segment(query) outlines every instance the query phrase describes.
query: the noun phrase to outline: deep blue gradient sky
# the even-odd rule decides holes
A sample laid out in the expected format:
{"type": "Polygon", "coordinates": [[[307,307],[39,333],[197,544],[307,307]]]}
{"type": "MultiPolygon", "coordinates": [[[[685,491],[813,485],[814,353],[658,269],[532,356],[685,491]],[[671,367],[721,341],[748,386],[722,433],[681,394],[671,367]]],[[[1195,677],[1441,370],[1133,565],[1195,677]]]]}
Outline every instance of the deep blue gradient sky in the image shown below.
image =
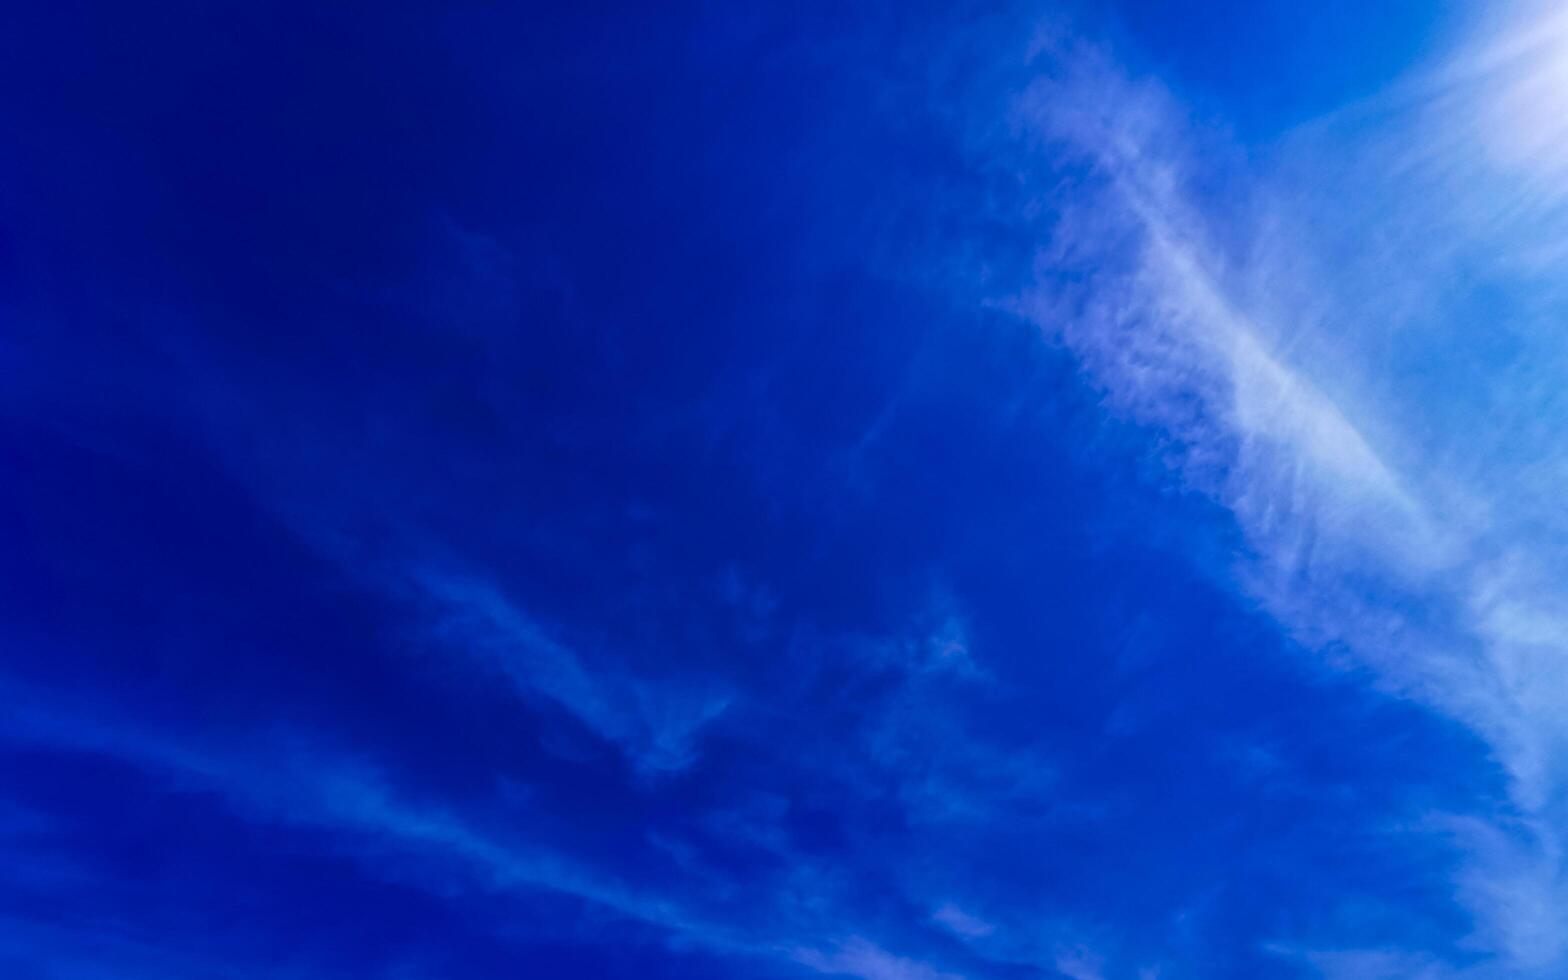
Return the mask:
{"type": "Polygon", "coordinates": [[[1568,968],[1568,531],[1563,423],[1568,423],[1568,22],[1545,6],[1335,2],[654,4],[61,2],[11,6],[0,23],[0,970],[28,978],[770,978],[1130,980],[1555,978],[1568,968]]]}

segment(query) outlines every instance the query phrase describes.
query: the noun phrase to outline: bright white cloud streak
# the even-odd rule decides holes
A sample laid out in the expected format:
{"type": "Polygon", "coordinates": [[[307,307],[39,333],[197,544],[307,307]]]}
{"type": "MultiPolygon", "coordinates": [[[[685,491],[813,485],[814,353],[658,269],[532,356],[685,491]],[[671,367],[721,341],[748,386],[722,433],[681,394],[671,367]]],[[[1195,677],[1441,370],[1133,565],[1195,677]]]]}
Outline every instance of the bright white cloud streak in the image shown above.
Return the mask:
{"type": "MultiPolygon", "coordinates": [[[[1014,305],[1075,354],[1114,410],[1166,433],[1171,463],[1190,485],[1231,509],[1248,546],[1236,569],[1249,594],[1310,648],[1347,650],[1391,691],[1416,698],[1470,727],[1490,748],[1509,782],[1509,804],[1494,812],[1426,815],[1428,827],[1452,837],[1466,855],[1455,891],[1477,923],[1471,943],[1487,957],[1465,976],[1562,976],[1568,961],[1568,870],[1560,828],[1568,825],[1568,509],[1568,458],[1562,450],[1568,380],[1568,62],[1568,14],[1516,10],[1513,20],[1476,26],[1469,41],[1376,98],[1306,126],[1246,158],[1157,84],[1133,80],[1100,51],[1052,49],[1041,54],[1042,77],[1019,102],[1025,132],[1078,163],[1068,184],[1043,192],[1060,217],[1041,256],[1038,285],[1014,305]],[[1217,169],[1238,194],[1204,192],[1217,169]]],[[[1446,967],[1385,949],[1301,953],[1329,975],[1378,975],[1368,964],[1421,963],[1417,975],[1449,975],[1446,967]]]]}

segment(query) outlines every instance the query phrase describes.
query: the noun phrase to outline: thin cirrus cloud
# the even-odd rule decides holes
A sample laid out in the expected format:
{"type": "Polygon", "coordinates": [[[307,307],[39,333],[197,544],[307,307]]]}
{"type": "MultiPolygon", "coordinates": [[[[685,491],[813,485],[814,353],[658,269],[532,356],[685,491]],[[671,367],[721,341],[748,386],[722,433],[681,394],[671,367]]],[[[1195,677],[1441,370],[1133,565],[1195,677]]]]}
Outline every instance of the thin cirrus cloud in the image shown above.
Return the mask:
{"type": "Polygon", "coordinates": [[[384,773],[304,731],[281,731],[249,738],[242,743],[193,746],[190,741],[145,730],[105,709],[55,701],[8,680],[7,693],[25,698],[36,707],[12,714],[5,723],[5,735],[15,743],[113,760],[132,767],[168,790],[217,794],[241,819],[258,824],[281,823],[334,835],[336,848],[362,862],[369,872],[404,881],[412,872],[429,878],[426,887],[439,892],[453,876],[478,888],[502,892],[548,891],[581,899],[610,912],[674,933],[704,947],[744,956],[772,956],[768,943],[693,917],[665,896],[639,894],[637,889],[552,848],[534,846],[514,829],[482,828],[455,809],[408,799],[384,773]]]}
{"type": "MultiPolygon", "coordinates": [[[[1158,82],[1135,80],[1095,48],[1047,48],[1045,77],[1019,100],[1020,126],[1039,145],[1075,156],[1082,169],[1043,253],[1039,284],[1008,303],[1074,352],[1114,409],[1170,436],[1169,462],[1189,485],[1229,507],[1245,536],[1248,553],[1234,572],[1241,586],[1309,646],[1348,651],[1387,685],[1467,724],[1488,742],[1511,780],[1511,807],[1486,815],[1431,814],[1426,832],[1447,836],[1466,857],[1454,891],[1475,917],[1475,944],[1493,956],[1474,975],[1554,976],[1568,961],[1568,940],[1555,925],[1568,910],[1568,874],[1560,831],[1568,779],[1568,673],[1561,664],[1568,637],[1561,523],[1552,511],[1568,490],[1561,448],[1534,420],[1563,417],[1538,365],[1561,362],[1561,334],[1549,324],[1565,310],[1553,288],[1530,305],[1488,309],[1474,294],[1542,296],[1537,280],[1568,275],[1560,204],[1568,189],[1561,80],[1568,71],[1568,17],[1529,11],[1397,83],[1387,95],[1286,134],[1272,152],[1241,163],[1158,82]],[[1462,377],[1467,390],[1488,392],[1487,411],[1450,418],[1441,404],[1416,426],[1430,400],[1462,377]],[[1195,188],[1223,165],[1242,190],[1217,207],[1195,188]],[[1325,210],[1367,234],[1365,250],[1317,233],[1325,210]],[[1419,348],[1437,338],[1463,338],[1438,361],[1419,348]],[[1482,350],[1496,333],[1512,338],[1506,355],[1482,350]],[[1092,270],[1067,287],[1063,266],[1092,270]]],[[[1315,967],[1332,976],[1448,976],[1447,967],[1385,951],[1315,953],[1315,967]]]]}
{"type": "Polygon", "coordinates": [[[620,747],[640,770],[653,774],[679,771],[695,761],[702,727],[722,714],[730,701],[727,695],[682,691],[677,684],[650,684],[613,665],[593,669],[531,617],[511,603],[493,587],[475,580],[429,571],[415,576],[430,606],[429,634],[442,648],[509,679],[523,697],[547,699],[570,713],[600,738],[620,747]]]}

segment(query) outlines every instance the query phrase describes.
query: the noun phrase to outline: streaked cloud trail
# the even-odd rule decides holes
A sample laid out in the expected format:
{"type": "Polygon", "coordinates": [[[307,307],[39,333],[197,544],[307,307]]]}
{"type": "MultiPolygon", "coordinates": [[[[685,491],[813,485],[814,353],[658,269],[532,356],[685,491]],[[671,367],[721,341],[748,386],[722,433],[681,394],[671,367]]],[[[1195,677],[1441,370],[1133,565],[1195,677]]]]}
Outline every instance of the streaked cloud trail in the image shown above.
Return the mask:
{"type": "MultiPolygon", "coordinates": [[[[1469,857],[1455,889],[1476,920],[1475,945],[1495,957],[1472,971],[1481,976],[1557,976],[1568,962],[1568,871],[1560,829],[1568,816],[1568,627],[1564,523],[1553,513],[1568,491],[1558,427],[1520,430],[1529,419],[1568,422],[1544,376],[1561,366],[1563,297],[1534,288],[1541,277],[1568,282],[1568,151],[1559,122],[1568,116],[1568,17],[1534,12],[1500,30],[1494,28],[1401,83],[1386,98],[1288,133],[1273,150],[1236,165],[1222,134],[1191,117],[1162,85],[1129,78],[1103,50],[1048,46],[1042,53],[1043,76],[1018,103],[1024,131],[1080,161],[1041,261],[1040,283],[1014,306],[1075,352],[1113,409],[1168,435],[1170,463],[1191,487],[1219,500],[1235,515],[1248,547],[1234,571],[1245,589],[1311,649],[1347,652],[1389,688],[1460,720],[1485,738],[1511,780],[1512,809],[1478,815],[1430,814],[1429,832],[1449,835],[1469,857]],[[1458,380],[1494,393],[1483,412],[1453,415],[1431,402],[1458,380]],[[1241,189],[1217,201],[1199,190],[1220,164],[1241,189]],[[1500,333],[1517,345],[1510,357],[1476,357],[1500,333]],[[1433,334],[1460,342],[1436,353],[1420,350],[1433,334]],[[1328,213],[1346,239],[1317,235],[1328,213]],[[1063,266],[1084,270],[1080,282],[1064,284],[1063,266]],[[1489,293],[1505,297],[1485,320],[1489,293]]],[[[1318,967],[1333,977],[1448,975],[1375,950],[1321,954],[1318,967]]]]}

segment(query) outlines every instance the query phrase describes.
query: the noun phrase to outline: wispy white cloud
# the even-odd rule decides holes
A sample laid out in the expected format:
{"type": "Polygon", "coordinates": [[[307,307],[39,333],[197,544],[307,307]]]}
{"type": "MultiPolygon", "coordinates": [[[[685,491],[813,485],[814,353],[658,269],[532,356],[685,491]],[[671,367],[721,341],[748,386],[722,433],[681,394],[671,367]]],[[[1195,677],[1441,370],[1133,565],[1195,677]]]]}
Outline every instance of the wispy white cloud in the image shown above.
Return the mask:
{"type": "Polygon", "coordinates": [[[932,919],[957,935],[966,939],[978,939],[991,935],[995,930],[994,925],[967,912],[952,903],[944,903],[932,913],[932,919]]]}
{"type": "Polygon", "coordinates": [[[1455,892],[1476,917],[1474,942],[1523,975],[1548,976],[1568,964],[1568,934],[1549,925],[1568,917],[1568,874],[1558,827],[1568,811],[1568,523],[1559,515],[1568,480],[1556,434],[1568,417],[1554,391],[1568,380],[1559,323],[1568,301],[1544,271],[1568,283],[1568,88],[1568,17],[1530,10],[1398,85],[1385,97],[1302,129],[1250,163],[1156,83],[1130,79],[1102,51],[1046,46],[1040,79],[1019,102],[1025,132],[1071,161],[1068,181],[1046,192],[1060,217],[1041,255],[1038,286],[1011,303],[1076,355],[1112,409],[1164,433],[1169,461],[1191,487],[1223,503],[1234,515],[1248,547],[1234,571],[1248,593],[1306,645],[1349,652],[1385,685],[1464,722],[1487,742],[1510,781],[1511,813],[1489,815],[1454,837],[1468,856],[1455,892]],[[1199,189],[1217,168],[1236,192],[1222,199],[1199,189]],[[1487,346],[1497,336],[1509,337],[1508,355],[1487,346]]]}
{"type": "MultiPolygon", "coordinates": [[[[681,889],[632,880],[586,855],[528,832],[525,814],[421,794],[401,785],[376,762],[316,732],[282,726],[238,736],[196,739],[122,716],[108,704],[74,700],[0,676],[0,691],[17,709],[0,718],[0,741],[113,759],[139,770],[151,781],[181,791],[213,795],[244,820],[327,832],[330,848],[362,864],[371,875],[429,887],[438,892],[554,893],[579,899],[609,913],[662,930],[675,942],[725,956],[782,960],[822,973],[876,980],[955,980],[960,975],[896,952],[859,931],[841,941],[836,938],[853,917],[838,902],[846,872],[792,852],[775,826],[788,807],[782,798],[757,798],[714,831],[774,849],[792,865],[767,917],[759,920],[715,912],[734,901],[734,882],[706,871],[685,866],[681,889]]],[[[649,844],[681,864],[681,841],[652,834],[649,844]]]]}
{"type": "Polygon", "coordinates": [[[927,963],[895,955],[861,937],[853,937],[827,951],[811,948],[799,948],[794,953],[794,958],[805,966],[824,974],[854,977],[864,980],[959,980],[958,975],[941,971],[927,963]]]}
{"type": "Polygon", "coordinates": [[[745,956],[777,956],[778,941],[740,931],[700,915],[674,896],[649,892],[519,834],[488,826],[436,802],[419,800],[392,785],[373,764],[303,731],[282,730],[259,733],[247,740],[198,744],[115,717],[103,707],[69,704],[0,678],[0,689],[37,708],[9,713],[0,731],[7,740],[118,759],[171,786],[216,794],[243,818],[320,829],[336,834],[336,845],[375,873],[407,880],[430,862],[435,887],[445,891],[455,879],[465,888],[499,891],[552,892],[579,898],[630,919],[656,927],[713,952],[745,956]]]}
{"type": "Polygon", "coordinates": [[[1306,949],[1277,944],[1269,947],[1267,952],[1282,959],[1305,967],[1324,980],[1455,980],[1462,972],[1425,956],[1415,955],[1396,949],[1306,949]]]}
{"type": "Polygon", "coordinates": [[[727,694],[706,688],[684,687],[677,683],[656,684],[615,668],[591,670],[578,655],[491,585],[481,580],[427,572],[416,577],[430,611],[431,634],[445,646],[466,653],[511,681],[525,696],[545,698],[571,713],[600,737],[621,747],[647,773],[675,772],[692,764],[698,756],[698,740],[702,728],[725,711],[731,700],[727,694]]]}
{"type": "Polygon", "coordinates": [[[1103,958],[1091,951],[1081,948],[1064,948],[1056,954],[1054,965],[1056,970],[1072,980],[1105,980],[1105,964],[1103,958]]]}

